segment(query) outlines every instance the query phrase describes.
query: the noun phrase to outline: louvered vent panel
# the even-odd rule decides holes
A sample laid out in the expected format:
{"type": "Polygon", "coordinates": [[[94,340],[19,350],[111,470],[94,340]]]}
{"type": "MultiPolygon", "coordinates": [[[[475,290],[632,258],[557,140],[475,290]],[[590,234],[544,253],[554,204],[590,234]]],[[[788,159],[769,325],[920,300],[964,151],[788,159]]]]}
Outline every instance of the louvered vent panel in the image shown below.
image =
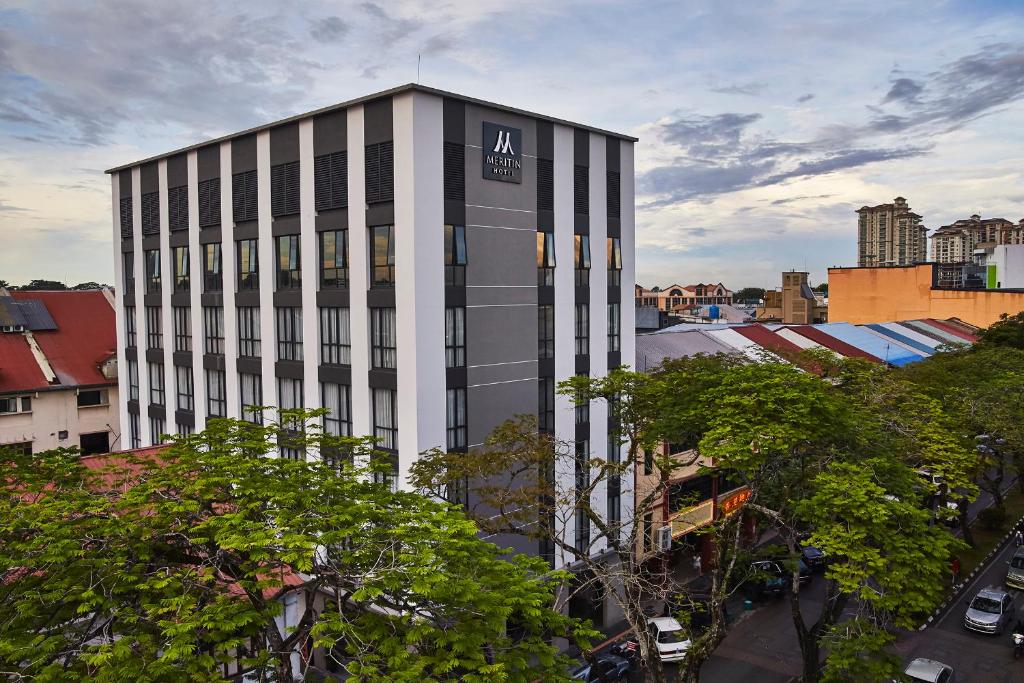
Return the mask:
{"type": "Polygon", "coordinates": [[[149,234],[159,234],[159,192],[150,192],[142,195],[142,232],[144,235],[149,234]]]}
{"type": "Polygon", "coordinates": [[[380,186],[380,191],[379,202],[393,201],[394,197],[394,171],[393,142],[389,141],[380,143],[379,162],[380,186]]]}
{"type": "Polygon", "coordinates": [[[381,201],[380,198],[380,171],[379,144],[366,145],[365,154],[365,200],[367,204],[381,201]]]}
{"type": "Polygon", "coordinates": [[[314,158],[315,204],[318,211],[347,207],[347,152],[343,151],[324,155],[314,158]]]}
{"type": "Polygon", "coordinates": [[[182,230],[187,230],[189,226],[188,199],[187,186],[181,186],[168,189],[168,219],[169,229],[173,231],[182,230]]]}
{"type": "Polygon", "coordinates": [[[122,238],[131,238],[133,233],[133,206],[131,197],[120,198],[120,229],[122,238]]]}
{"type": "Polygon", "coordinates": [[[461,143],[444,142],[444,200],[465,201],[465,148],[461,143]]]}
{"type": "Polygon", "coordinates": [[[330,155],[330,176],[331,180],[330,185],[332,200],[332,207],[340,208],[348,206],[348,194],[347,171],[348,164],[347,157],[347,151],[341,151],[330,155]]]}
{"type": "Polygon", "coordinates": [[[271,210],[274,217],[285,215],[287,213],[286,206],[286,165],[279,165],[271,168],[271,193],[272,205],[271,210]]]}
{"type": "Polygon", "coordinates": [[[583,214],[585,215],[589,213],[589,168],[584,166],[574,166],[574,210],[576,214],[583,214]]]}
{"type": "Polygon", "coordinates": [[[296,214],[300,212],[301,197],[300,190],[300,163],[297,161],[285,165],[285,211],[289,214],[296,214]]]}
{"type": "Polygon", "coordinates": [[[199,183],[199,227],[219,226],[221,222],[221,195],[220,178],[213,178],[199,183]]]}
{"type": "Polygon", "coordinates": [[[607,171],[607,178],[606,188],[607,196],[607,217],[616,219],[620,218],[621,208],[620,173],[617,171],[607,171]]]}
{"type": "Polygon", "coordinates": [[[245,215],[247,220],[256,220],[258,217],[258,205],[257,200],[258,196],[257,175],[256,171],[250,171],[245,173],[245,200],[244,204],[245,210],[245,215]]]}
{"type": "Polygon", "coordinates": [[[257,216],[257,180],[256,171],[248,171],[233,175],[233,192],[232,201],[234,218],[235,222],[250,220],[255,220],[257,216]]]}
{"type": "Polygon", "coordinates": [[[544,159],[537,159],[537,196],[538,210],[547,211],[553,211],[553,164],[552,160],[544,159]]]}

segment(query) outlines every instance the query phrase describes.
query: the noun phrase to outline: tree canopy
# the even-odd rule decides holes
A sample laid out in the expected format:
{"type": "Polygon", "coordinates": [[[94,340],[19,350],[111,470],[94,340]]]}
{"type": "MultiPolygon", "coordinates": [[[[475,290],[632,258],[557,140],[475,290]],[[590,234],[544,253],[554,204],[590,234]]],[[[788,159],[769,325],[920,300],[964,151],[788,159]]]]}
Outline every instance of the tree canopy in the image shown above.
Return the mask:
{"type": "Polygon", "coordinates": [[[301,671],[342,671],[358,681],[520,681],[565,679],[566,661],[548,641],[561,636],[584,645],[591,632],[552,609],[554,589],[563,577],[540,559],[510,555],[478,537],[476,525],[444,503],[374,482],[376,454],[368,440],[325,436],[308,413],[289,417],[289,429],[214,419],[203,433],[175,438],[164,450],[144,456],[108,459],[102,468],[66,449],[34,454],[5,453],[0,464],[0,607],[0,668],[44,681],[113,680],[153,681],[220,680],[228,673],[247,673],[261,680],[289,680],[301,671]],[[307,462],[274,457],[277,441],[288,438],[290,446],[332,456],[307,462]],[[296,420],[306,426],[295,435],[296,420]]]}

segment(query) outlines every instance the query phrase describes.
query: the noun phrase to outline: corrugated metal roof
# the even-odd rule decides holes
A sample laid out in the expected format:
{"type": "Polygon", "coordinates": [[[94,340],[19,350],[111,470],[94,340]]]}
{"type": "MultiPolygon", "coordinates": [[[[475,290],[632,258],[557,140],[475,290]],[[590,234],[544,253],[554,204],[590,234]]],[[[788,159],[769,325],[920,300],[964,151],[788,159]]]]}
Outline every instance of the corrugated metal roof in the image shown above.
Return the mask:
{"type": "Polygon", "coordinates": [[[706,334],[725,344],[733,347],[754,361],[773,360],[781,360],[777,355],[768,350],[763,348],[754,341],[743,335],[735,329],[726,328],[728,329],[710,330],[706,334]]]}
{"type": "Polygon", "coordinates": [[[783,356],[791,356],[800,353],[803,349],[791,341],[760,325],[749,325],[741,327],[735,328],[735,331],[759,345],[783,356]]]}
{"type": "Polygon", "coordinates": [[[967,332],[955,325],[950,324],[945,321],[938,320],[929,318],[930,319],[924,319],[925,322],[931,325],[963,339],[965,341],[972,343],[979,341],[976,335],[967,332]]]}
{"type": "Polygon", "coordinates": [[[925,334],[914,328],[898,322],[893,322],[889,323],[880,323],[881,326],[903,336],[918,342],[932,350],[933,352],[943,343],[938,340],[925,334]]]}
{"type": "Polygon", "coordinates": [[[928,345],[892,329],[879,324],[870,324],[863,326],[869,329],[901,344],[906,348],[929,356],[934,353],[934,347],[928,345]]]}
{"type": "Polygon", "coordinates": [[[898,367],[921,360],[923,355],[908,350],[877,335],[849,323],[826,323],[813,326],[836,338],[875,356],[880,360],[898,367]]]}
{"type": "Polygon", "coordinates": [[[788,327],[774,326],[773,330],[776,334],[804,350],[825,348],[821,344],[810,339],[800,334],[796,331],[788,327]]]}
{"type": "Polygon", "coordinates": [[[837,338],[814,326],[808,325],[798,325],[787,328],[790,330],[801,335],[845,357],[861,358],[875,362],[882,362],[879,358],[857,347],[837,338]]]}
{"type": "Polygon", "coordinates": [[[901,324],[912,328],[944,344],[963,344],[966,342],[961,338],[926,322],[922,320],[911,320],[907,321],[901,321],[901,324]]]}
{"type": "Polygon", "coordinates": [[[713,355],[721,353],[731,354],[736,352],[733,348],[699,331],[682,331],[669,334],[650,333],[637,335],[635,344],[636,368],[644,372],[660,364],[664,359],[686,357],[701,354],[713,355]]]}
{"type": "Polygon", "coordinates": [[[49,384],[33,354],[26,337],[24,333],[0,333],[0,394],[29,391],[47,388],[49,384]]]}

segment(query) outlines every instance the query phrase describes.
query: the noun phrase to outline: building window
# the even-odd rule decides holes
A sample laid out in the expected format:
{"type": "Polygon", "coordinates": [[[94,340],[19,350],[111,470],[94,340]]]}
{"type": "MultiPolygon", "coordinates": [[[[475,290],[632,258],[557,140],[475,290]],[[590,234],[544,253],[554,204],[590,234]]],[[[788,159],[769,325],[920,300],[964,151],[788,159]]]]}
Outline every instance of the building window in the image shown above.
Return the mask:
{"type": "Polygon", "coordinates": [[[134,449],[141,447],[141,440],[140,419],[138,414],[130,413],[129,418],[130,447],[134,449]]]}
{"type": "Polygon", "coordinates": [[[257,175],[256,170],[233,174],[232,192],[233,218],[236,223],[258,218],[257,183],[257,175]]]}
{"type": "Polygon", "coordinates": [[[204,259],[203,258],[204,292],[214,292],[221,291],[223,286],[222,271],[222,252],[220,243],[210,243],[203,245],[204,259]]]}
{"type": "Polygon", "coordinates": [[[255,424],[263,424],[263,415],[261,410],[252,410],[262,406],[262,378],[259,374],[239,373],[240,405],[241,418],[255,424]]]}
{"type": "Polygon", "coordinates": [[[390,389],[372,388],[373,435],[377,440],[378,447],[391,450],[397,450],[397,415],[396,392],[390,389]]]}
{"type": "MultiPolygon", "coordinates": [[[[575,417],[575,424],[580,425],[589,423],[590,419],[589,402],[583,398],[582,394],[578,393],[575,397],[574,401],[575,417]]],[[[581,376],[586,377],[586,375],[581,376]]]]}
{"type": "MultiPolygon", "coordinates": [[[[278,418],[285,429],[278,441],[280,458],[296,460],[304,460],[304,453],[300,444],[292,441],[289,437],[298,435],[303,426],[300,420],[282,415],[278,418]]],[[[288,378],[278,378],[278,403],[280,411],[285,411],[302,409],[304,405],[303,394],[303,380],[288,378]]]]}
{"type": "Polygon", "coordinates": [[[126,252],[122,254],[124,285],[125,293],[134,293],[135,280],[134,273],[134,252],[126,252]]]}
{"type": "Polygon", "coordinates": [[[135,347],[137,344],[136,321],[135,316],[135,306],[125,306],[124,311],[126,346],[129,347],[135,347]]]}
{"type": "Polygon", "coordinates": [[[608,282],[609,286],[619,287],[621,284],[622,259],[621,254],[621,238],[607,238],[607,260],[608,282]]]}
{"type": "Polygon", "coordinates": [[[190,286],[189,251],[187,246],[173,248],[173,267],[174,291],[184,292],[189,290],[190,286]]]}
{"type": "Polygon", "coordinates": [[[589,304],[583,303],[577,303],[575,306],[575,351],[576,355],[585,355],[589,354],[589,304]]]}
{"type": "Polygon", "coordinates": [[[619,303],[607,303],[608,329],[607,340],[609,352],[616,352],[620,351],[621,335],[621,309],[619,303]]]}
{"type": "Polygon", "coordinates": [[[589,445],[587,440],[575,442],[574,470],[575,496],[577,508],[575,515],[575,548],[579,554],[587,553],[591,542],[589,517],[582,503],[589,493],[590,479],[589,445]]]}
{"type": "Polygon", "coordinates": [[[393,141],[365,145],[365,200],[367,204],[382,202],[393,201],[394,191],[393,141]]]}
{"type": "Polygon", "coordinates": [[[221,190],[220,177],[198,182],[199,208],[199,224],[200,228],[219,226],[221,222],[221,190]]]}
{"type": "Polygon", "coordinates": [[[320,274],[320,288],[342,288],[348,286],[348,264],[347,255],[348,249],[347,230],[320,232],[321,269],[320,274]]]}
{"type": "Polygon", "coordinates": [[[12,397],[0,398],[0,415],[4,414],[31,413],[31,396],[23,396],[21,397],[12,397]]]}
{"type": "Polygon", "coordinates": [[[207,354],[224,354],[224,316],[222,307],[203,307],[204,319],[204,352],[207,354]]]}
{"type": "Polygon", "coordinates": [[[207,413],[209,417],[226,417],[226,398],[225,375],[224,371],[208,369],[205,370],[206,380],[207,406],[207,413]]]}
{"type": "Polygon", "coordinates": [[[591,255],[590,250],[590,240],[589,235],[574,235],[574,248],[575,285],[579,287],[589,287],[590,281],[591,255]]]}
{"type": "Polygon", "coordinates": [[[465,227],[460,225],[453,225],[445,224],[444,229],[445,269],[445,285],[450,286],[465,286],[465,272],[467,261],[467,257],[465,237],[465,227]]]}
{"type": "Polygon", "coordinates": [[[370,246],[370,260],[372,269],[371,286],[379,288],[394,287],[395,275],[394,226],[387,226],[377,226],[370,228],[371,233],[370,246]]]}
{"type": "Polygon", "coordinates": [[[653,547],[653,512],[647,512],[643,518],[643,552],[650,552],[653,547]]]}
{"type": "Polygon", "coordinates": [[[240,307],[237,309],[239,344],[239,357],[257,358],[261,356],[261,342],[260,311],[259,307],[240,307]]]}
{"type": "Polygon", "coordinates": [[[396,369],[397,365],[396,324],[395,308],[371,308],[371,367],[377,369],[396,369]]]}
{"type": "Polygon", "coordinates": [[[191,323],[191,312],[189,307],[172,307],[174,331],[174,350],[178,351],[191,352],[192,348],[191,323]]]}
{"type": "Polygon", "coordinates": [[[302,307],[277,307],[276,312],[278,350],[278,360],[288,360],[299,361],[303,360],[302,307]]]}
{"type": "Polygon", "coordinates": [[[278,289],[286,289],[301,288],[300,235],[284,235],[277,238],[278,261],[278,289]]]}
{"type": "Polygon", "coordinates": [[[160,253],[158,249],[146,250],[144,253],[145,259],[146,291],[150,293],[159,293],[161,286],[161,270],[160,253]]]}
{"type": "Polygon", "coordinates": [[[466,388],[451,388],[446,391],[447,448],[449,451],[465,449],[467,445],[466,388]]]}
{"type": "Polygon", "coordinates": [[[326,382],[321,384],[321,391],[322,405],[327,411],[323,417],[323,427],[326,434],[337,436],[351,436],[352,432],[350,389],[348,385],[326,382]]]}
{"type": "Polygon", "coordinates": [[[617,540],[619,536],[621,525],[621,481],[619,475],[608,476],[607,487],[607,512],[606,519],[609,530],[608,535],[617,540]]]}
{"type": "Polygon", "coordinates": [[[348,307],[322,307],[320,312],[321,362],[326,364],[343,365],[351,365],[350,311],[348,307]]]}
{"type": "Polygon", "coordinates": [[[137,361],[129,359],[128,364],[129,400],[139,401],[139,381],[137,361]]]}
{"type": "Polygon", "coordinates": [[[300,192],[299,188],[300,168],[298,161],[293,161],[271,167],[271,208],[273,217],[277,217],[300,213],[300,192]]]}
{"type": "Polygon", "coordinates": [[[239,240],[237,244],[238,262],[238,291],[251,290],[259,290],[257,239],[239,240]]]}
{"type": "Polygon", "coordinates": [[[553,377],[542,377],[538,379],[539,398],[538,409],[538,429],[542,432],[553,433],[554,429],[555,382],[553,377]]]}
{"type": "Polygon", "coordinates": [[[142,204],[142,235],[159,234],[159,192],[146,193],[141,195],[142,204]]]}
{"type": "Polygon", "coordinates": [[[186,437],[192,435],[194,432],[194,427],[191,425],[180,423],[176,423],[177,435],[181,437],[186,437]]]}
{"type": "Polygon", "coordinates": [[[109,405],[109,391],[106,389],[98,389],[94,390],[83,390],[78,392],[77,397],[77,407],[105,406],[109,405]]]}
{"type": "Polygon", "coordinates": [[[466,360],[465,307],[446,307],[445,312],[445,343],[446,367],[453,368],[466,366],[466,360]]]}
{"type": "Polygon", "coordinates": [[[574,213],[585,215],[589,214],[589,168],[585,166],[577,165],[574,168],[574,213]]]}
{"type": "Polygon", "coordinates": [[[163,418],[153,417],[149,418],[152,445],[156,445],[162,443],[164,439],[163,438],[166,432],[166,426],[163,418]]]}
{"type": "Polygon", "coordinates": [[[278,377],[278,388],[279,410],[297,410],[302,409],[304,405],[303,380],[290,378],[278,377]]]}
{"type": "Polygon", "coordinates": [[[347,151],[341,151],[319,156],[314,158],[314,179],[315,207],[317,211],[321,211],[347,207],[347,151]]]}
{"type": "Polygon", "coordinates": [[[189,220],[188,197],[187,186],[180,186],[178,187],[168,188],[168,218],[169,230],[174,231],[183,230],[187,230],[189,226],[189,220]]]}
{"type": "Polygon", "coordinates": [[[538,305],[538,359],[547,359],[554,358],[555,349],[554,310],[554,306],[549,304],[538,305]]]}
{"type": "Polygon", "coordinates": [[[554,286],[555,253],[554,236],[552,232],[537,232],[537,248],[538,286],[554,286]]]}
{"type": "Polygon", "coordinates": [[[121,237],[125,239],[131,239],[133,232],[133,206],[132,197],[128,196],[120,199],[119,204],[119,220],[121,237]]]}
{"type": "Polygon", "coordinates": [[[161,307],[145,306],[146,316],[147,348],[158,349],[162,348],[162,311],[161,307]]]}
{"type": "Polygon", "coordinates": [[[192,412],[194,411],[194,384],[193,371],[191,367],[179,366],[175,366],[176,378],[176,390],[177,398],[176,402],[177,410],[192,412]]]}
{"type": "Polygon", "coordinates": [[[163,364],[157,363],[148,363],[149,392],[149,400],[150,404],[159,405],[164,405],[165,397],[164,370],[163,364]]]}

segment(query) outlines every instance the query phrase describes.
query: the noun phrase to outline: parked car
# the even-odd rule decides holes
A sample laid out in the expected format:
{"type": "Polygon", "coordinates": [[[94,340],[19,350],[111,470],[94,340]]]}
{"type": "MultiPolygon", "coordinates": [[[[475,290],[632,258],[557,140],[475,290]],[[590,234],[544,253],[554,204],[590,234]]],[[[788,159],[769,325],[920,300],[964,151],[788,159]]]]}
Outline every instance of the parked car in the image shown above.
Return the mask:
{"type": "Polygon", "coordinates": [[[691,642],[687,634],[677,619],[670,617],[657,617],[648,619],[648,623],[656,633],[656,641],[660,659],[664,662],[680,661],[684,658],[691,642]]]}
{"type": "Polygon", "coordinates": [[[1024,545],[1017,548],[1012,558],[1008,561],[1009,566],[1005,580],[1006,585],[1015,588],[1024,589],[1024,545]]]}
{"type": "MultiPolygon", "coordinates": [[[[694,591],[669,595],[666,601],[666,615],[685,620],[691,632],[702,633],[711,625],[712,618],[711,607],[711,597],[707,592],[694,591]]],[[[724,623],[729,623],[730,617],[724,600],[719,607],[724,623]]]]}
{"type": "Polygon", "coordinates": [[[990,587],[983,589],[973,598],[966,611],[964,619],[964,628],[988,634],[1002,634],[1008,624],[1012,621],[1014,614],[1013,598],[1007,591],[1000,588],[990,587]]]}
{"type": "Polygon", "coordinates": [[[954,679],[954,673],[952,668],[938,661],[924,658],[916,658],[908,664],[903,674],[913,683],[951,683],[954,679]]]}
{"type": "Polygon", "coordinates": [[[802,546],[802,561],[811,572],[823,572],[827,564],[827,558],[824,552],[814,546],[808,545],[802,546]]]}
{"type": "Polygon", "coordinates": [[[610,653],[594,654],[591,660],[571,673],[572,680],[583,681],[587,683],[611,683],[624,680],[630,670],[630,663],[623,657],[610,653]]]}

